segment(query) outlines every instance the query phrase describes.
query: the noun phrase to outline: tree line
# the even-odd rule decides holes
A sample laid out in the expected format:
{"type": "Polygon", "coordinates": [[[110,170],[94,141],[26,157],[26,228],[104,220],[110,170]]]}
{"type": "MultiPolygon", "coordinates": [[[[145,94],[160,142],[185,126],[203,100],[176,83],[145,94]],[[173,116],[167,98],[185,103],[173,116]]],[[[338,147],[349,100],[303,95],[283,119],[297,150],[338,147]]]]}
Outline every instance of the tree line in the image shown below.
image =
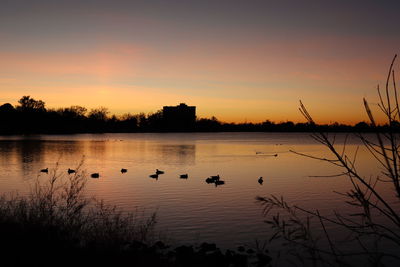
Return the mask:
{"type": "MultiPolygon", "coordinates": [[[[0,106],[0,134],[35,134],[88,133],[123,132],[165,132],[170,130],[163,120],[163,114],[162,110],[153,113],[145,114],[146,113],[132,114],[128,113],[120,116],[112,115],[106,107],[100,107],[89,110],[84,107],[76,105],[64,108],[51,109],[46,107],[44,101],[35,99],[29,96],[23,96],[18,102],[16,106],[6,103],[0,106]]],[[[228,123],[222,122],[214,116],[210,118],[197,118],[193,128],[180,130],[181,131],[212,132],[222,131],[233,132],[266,132],[270,131],[275,132],[304,132],[315,131],[316,129],[333,132],[345,132],[358,131],[365,132],[372,131],[371,126],[365,122],[360,122],[352,126],[343,124],[336,123],[323,125],[315,125],[308,123],[296,123],[289,121],[276,123],[269,120],[259,123],[228,123]]]]}

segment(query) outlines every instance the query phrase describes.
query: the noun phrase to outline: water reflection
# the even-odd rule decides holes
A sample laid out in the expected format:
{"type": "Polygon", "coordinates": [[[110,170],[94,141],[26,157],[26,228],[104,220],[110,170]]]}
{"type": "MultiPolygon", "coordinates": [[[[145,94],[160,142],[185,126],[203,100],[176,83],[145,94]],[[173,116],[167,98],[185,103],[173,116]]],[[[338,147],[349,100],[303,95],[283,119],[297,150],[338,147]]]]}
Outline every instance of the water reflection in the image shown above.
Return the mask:
{"type": "MultiPolygon", "coordinates": [[[[341,201],[333,191],[344,192],[349,182],[345,179],[310,179],[309,175],[324,175],[336,172],[336,168],[289,153],[289,149],[326,158],[325,152],[306,135],[297,134],[245,133],[220,133],[212,134],[128,134],[44,136],[36,140],[14,139],[0,136],[0,193],[16,190],[22,193],[27,184],[23,179],[33,178],[40,174],[41,169],[49,168],[49,175],[42,173],[45,178],[49,176],[56,162],[60,163],[59,169],[66,175],[77,167],[84,154],[85,158],[83,169],[87,172],[89,193],[132,212],[135,207],[142,207],[150,211],[156,209],[160,228],[169,229],[170,235],[187,242],[209,241],[216,242],[222,246],[262,238],[262,234],[270,228],[264,226],[261,208],[253,202],[256,195],[284,195],[287,201],[291,201],[306,208],[330,210],[341,201]],[[149,175],[155,174],[157,168],[166,172],[152,179],[149,175]],[[91,174],[98,173],[100,179],[91,179],[91,174]],[[277,150],[276,143],[284,143],[277,150]]],[[[376,167],[372,164],[361,164],[358,169],[367,175],[376,173],[376,167]]],[[[363,151],[359,150],[358,155],[359,162],[370,163],[363,151]]],[[[347,149],[356,149],[359,143],[349,142],[347,149]]]]}
{"type": "Polygon", "coordinates": [[[195,165],[196,151],[196,145],[189,145],[187,144],[183,145],[167,144],[163,144],[158,146],[158,150],[159,150],[162,158],[163,164],[170,165],[195,165]]]}
{"type": "Polygon", "coordinates": [[[53,167],[58,162],[62,160],[63,155],[83,155],[83,150],[82,143],[78,141],[50,141],[37,139],[14,140],[8,141],[0,141],[0,169],[8,169],[10,165],[14,166],[13,169],[22,172],[22,177],[25,179],[29,179],[36,176],[40,170],[45,169],[49,166],[53,167]]]}
{"type": "Polygon", "coordinates": [[[4,165],[10,165],[10,161],[20,165],[20,169],[25,176],[33,172],[37,164],[43,161],[44,157],[45,149],[45,143],[40,140],[24,140],[18,141],[2,142],[2,147],[9,150],[2,154],[2,169],[4,165]]]}
{"type": "Polygon", "coordinates": [[[93,141],[85,142],[87,146],[87,147],[86,151],[97,158],[103,158],[107,151],[108,143],[111,141],[97,140],[91,140],[93,141]]]}

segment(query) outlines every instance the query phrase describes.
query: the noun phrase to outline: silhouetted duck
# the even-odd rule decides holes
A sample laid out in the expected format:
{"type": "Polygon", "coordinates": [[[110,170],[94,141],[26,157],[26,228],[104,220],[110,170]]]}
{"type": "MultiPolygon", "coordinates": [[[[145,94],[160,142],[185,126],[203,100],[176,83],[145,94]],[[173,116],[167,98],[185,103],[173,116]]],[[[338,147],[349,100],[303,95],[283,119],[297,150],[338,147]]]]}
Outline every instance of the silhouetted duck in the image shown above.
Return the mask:
{"type": "Polygon", "coordinates": [[[211,184],[209,183],[214,183],[215,182],[214,179],[210,178],[208,178],[204,181],[206,181],[206,183],[211,184]]]}
{"type": "Polygon", "coordinates": [[[40,172],[47,173],[48,173],[48,168],[44,169],[41,169],[40,172]]]}
{"type": "Polygon", "coordinates": [[[279,156],[277,155],[279,154],[274,154],[275,157],[279,156]]]}
{"type": "Polygon", "coordinates": [[[217,186],[225,184],[225,182],[220,180],[216,180],[218,181],[215,181],[215,186],[217,186]]]}
{"type": "Polygon", "coordinates": [[[158,174],[153,174],[148,176],[151,178],[155,178],[158,179],[158,174]]]}
{"type": "Polygon", "coordinates": [[[262,185],[263,183],[263,177],[261,177],[258,179],[258,183],[262,185]]]}
{"type": "Polygon", "coordinates": [[[182,179],[187,179],[188,178],[188,174],[181,174],[180,177],[182,179]]]}
{"type": "Polygon", "coordinates": [[[67,173],[68,171],[68,174],[76,173],[76,171],[72,169],[68,168],[67,173]]]}
{"type": "Polygon", "coordinates": [[[157,175],[161,174],[165,174],[163,173],[165,172],[158,169],[156,169],[156,173],[157,175]]]}
{"type": "Polygon", "coordinates": [[[127,169],[123,168],[121,169],[121,173],[126,173],[127,171],[127,169]]]}
{"type": "Polygon", "coordinates": [[[92,173],[91,176],[93,178],[99,178],[100,174],[99,176],[99,173],[92,173]]]}
{"type": "Polygon", "coordinates": [[[209,177],[215,181],[219,181],[220,177],[221,176],[218,175],[214,176],[209,177]]]}

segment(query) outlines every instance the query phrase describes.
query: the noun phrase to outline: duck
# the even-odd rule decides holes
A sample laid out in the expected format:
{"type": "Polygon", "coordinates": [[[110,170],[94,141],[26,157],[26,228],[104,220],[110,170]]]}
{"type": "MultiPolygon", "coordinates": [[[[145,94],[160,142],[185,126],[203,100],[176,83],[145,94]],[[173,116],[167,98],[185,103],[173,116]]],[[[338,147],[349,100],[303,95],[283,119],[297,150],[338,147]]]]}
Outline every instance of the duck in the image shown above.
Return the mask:
{"type": "Polygon", "coordinates": [[[214,176],[209,177],[215,181],[219,181],[220,177],[221,176],[218,175],[214,176]]]}
{"type": "Polygon", "coordinates": [[[164,171],[162,171],[158,169],[156,169],[156,174],[160,175],[158,174],[164,174],[164,171]]]}
{"type": "Polygon", "coordinates": [[[222,181],[218,180],[216,181],[215,182],[215,186],[221,185],[225,184],[225,181],[222,181]]]}
{"type": "Polygon", "coordinates": [[[99,173],[92,173],[91,176],[93,178],[99,178],[100,174],[99,176],[99,173]]]}
{"type": "Polygon", "coordinates": [[[215,182],[212,178],[208,178],[204,181],[206,181],[206,183],[211,184],[209,183],[214,183],[215,182]]]}
{"type": "Polygon", "coordinates": [[[67,174],[76,173],[76,171],[72,169],[68,168],[67,172],[69,173],[67,174]]]}
{"type": "Polygon", "coordinates": [[[44,168],[46,169],[41,169],[40,172],[47,173],[48,173],[48,168],[44,168]]]}
{"type": "Polygon", "coordinates": [[[148,176],[151,178],[159,179],[158,178],[158,174],[153,174],[148,176]]]}
{"type": "Polygon", "coordinates": [[[126,173],[127,171],[127,169],[123,168],[121,169],[121,173],[126,173]]]}
{"type": "Polygon", "coordinates": [[[181,174],[180,177],[182,179],[187,179],[188,178],[188,174],[181,174]]]}
{"type": "Polygon", "coordinates": [[[263,183],[263,177],[259,177],[258,182],[261,186],[263,183]]]}

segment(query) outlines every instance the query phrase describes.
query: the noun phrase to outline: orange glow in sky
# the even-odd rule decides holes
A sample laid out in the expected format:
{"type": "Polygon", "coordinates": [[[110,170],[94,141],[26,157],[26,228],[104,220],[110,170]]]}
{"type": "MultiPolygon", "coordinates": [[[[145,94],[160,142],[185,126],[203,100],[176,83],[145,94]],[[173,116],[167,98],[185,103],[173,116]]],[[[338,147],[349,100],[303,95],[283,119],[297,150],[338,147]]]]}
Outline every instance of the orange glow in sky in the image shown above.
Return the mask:
{"type": "Polygon", "coordinates": [[[158,1],[153,5],[134,1],[130,4],[124,1],[101,1],[95,6],[74,2],[62,1],[60,8],[49,1],[38,1],[20,8],[10,2],[0,13],[0,104],[8,102],[15,105],[21,96],[26,95],[45,101],[47,107],[54,108],[80,105],[89,108],[105,106],[114,114],[148,112],[155,112],[164,106],[185,103],[197,106],[198,117],[216,117],[225,122],[260,122],[268,119],[276,122],[289,120],[299,122],[304,121],[298,110],[298,100],[302,100],[319,123],[337,122],[354,123],[367,119],[361,100],[365,96],[374,107],[377,101],[376,86],[384,83],[390,60],[400,47],[400,38],[391,31],[379,18],[392,10],[390,6],[379,11],[375,19],[371,17],[367,7],[375,3],[367,1],[365,10],[358,10],[359,17],[352,17],[351,6],[345,6],[351,11],[345,11],[339,3],[326,7],[318,4],[314,13],[305,7],[289,3],[265,5],[264,1],[252,3],[246,2],[224,2],[214,5],[207,1],[202,4],[184,5],[178,1],[173,1],[167,6],[158,1]],[[364,21],[365,25],[359,21],[367,18],[374,21],[364,21]]]}

